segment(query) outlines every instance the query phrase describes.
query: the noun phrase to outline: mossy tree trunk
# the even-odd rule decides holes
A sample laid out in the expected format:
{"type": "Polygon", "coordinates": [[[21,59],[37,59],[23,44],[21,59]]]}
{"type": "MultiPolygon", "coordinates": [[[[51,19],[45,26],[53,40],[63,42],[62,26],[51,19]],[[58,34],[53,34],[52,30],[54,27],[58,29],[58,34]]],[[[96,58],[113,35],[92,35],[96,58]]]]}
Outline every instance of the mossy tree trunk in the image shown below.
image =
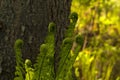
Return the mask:
{"type": "MultiPolygon", "coordinates": [[[[0,80],[13,80],[15,68],[15,54],[13,48],[14,43],[16,39],[20,38],[24,40],[23,55],[23,59],[28,58],[32,60],[32,62],[34,62],[36,58],[37,53],[39,53],[39,47],[42,43],[47,33],[47,27],[49,23],[49,22],[54,21],[57,25],[56,43],[55,48],[56,52],[55,57],[55,64],[56,66],[58,61],[59,51],[60,45],[63,38],[63,34],[69,22],[68,17],[70,10],[70,6],[71,0],[0,0],[0,80]]],[[[58,67],[54,66],[56,67],[55,69],[58,67]]]]}

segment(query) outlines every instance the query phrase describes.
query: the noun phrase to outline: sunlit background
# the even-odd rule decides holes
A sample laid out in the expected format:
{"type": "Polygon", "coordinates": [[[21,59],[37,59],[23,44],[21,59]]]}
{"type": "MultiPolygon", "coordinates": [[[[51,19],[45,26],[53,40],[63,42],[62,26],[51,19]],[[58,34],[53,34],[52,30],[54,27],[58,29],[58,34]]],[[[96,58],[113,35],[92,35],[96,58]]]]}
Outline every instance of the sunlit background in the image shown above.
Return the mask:
{"type": "Polygon", "coordinates": [[[75,71],[75,75],[76,75],[78,80],[115,80],[120,80],[120,0],[74,0],[72,1],[71,12],[76,12],[79,14],[79,18],[76,25],[75,30],[76,31],[78,31],[78,33],[85,36],[86,38],[86,42],[84,45],[84,47],[76,59],[76,62],[74,63],[75,71]]]}

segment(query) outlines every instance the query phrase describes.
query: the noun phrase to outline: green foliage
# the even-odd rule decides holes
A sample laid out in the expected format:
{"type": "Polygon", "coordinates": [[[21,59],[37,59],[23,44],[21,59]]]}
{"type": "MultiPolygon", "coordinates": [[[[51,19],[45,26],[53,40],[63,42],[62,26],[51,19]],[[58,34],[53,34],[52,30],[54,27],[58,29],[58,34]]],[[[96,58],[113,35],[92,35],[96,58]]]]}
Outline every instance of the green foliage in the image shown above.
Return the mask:
{"type": "MultiPolygon", "coordinates": [[[[73,34],[75,33],[71,33],[71,35],[68,36],[70,37],[66,37],[63,41],[62,46],[61,44],[60,57],[61,59],[60,60],[58,69],[56,78],[55,76],[54,69],[54,48],[55,38],[54,40],[55,35],[55,31],[56,27],[55,23],[51,22],[48,27],[48,36],[47,34],[45,41],[43,42],[45,43],[40,46],[40,52],[37,57],[36,62],[34,65],[34,67],[32,66],[32,62],[28,59],[25,60],[25,67],[23,61],[23,60],[20,61],[20,63],[22,63],[23,66],[22,67],[26,73],[25,74],[25,80],[55,80],[53,79],[57,80],[61,80],[60,79],[64,80],[68,80],[70,79],[74,80],[72,76],[73,74],[72,75],[73,64],[77,56],[80,49],[80,48],[79,44],[75,49],[76,50],[72,51],[72,54],[75,53],[73,54],[75,55],[71,55],[71,48],[72,48],[75,37],[72,34],[73,34]]],[[[19,51],[21,51],[20,49],[23,42],[23,41],[18,39],[17,41],[16,39],[15,47],[16,53],[20,53],[19,54],[19,56],[15,55],[17,56],[16,59],[16,63],[18,63],[18,60],[22,59],[21,57],[22,57],[22,53],[19,51]]],[[[68,31],[74,31],[75,26],[76,22],[77,17],[78,18],[76,13],[74,13],[71,15],[71,19],[74,21],[70,24],[69,30],[67,31],[66,30],[66,35],[70,33],[68,31]]],[[[20,77],[23,77],[16,80],[24,80],[23,74],[22,76],[21,74],[23,73],[21,72],[20,77]]],[[[20,65],[17,66],[21,67],[20,65]]],[[[18,70],[20,71],[22,70],[18,70]]]]}
{"type": "Polygon", "coordinates": [[[33,79],[34,75],[34,69],[32,67],[32,62],[28,59],[26,59],[25,62],[25,67],[26,73],[25,80],[35,80],[33,79]]]}
{"type": "Polygon", "coordinates": [[[14,47],[14,49],[17,55],[18,54],[22,52],[20,51],[23,45],[23,40],[19,39],[17,40],[16,41],[14,47]],[[18,53],[17,51],[18,49],[18,53]]]}
{"type": "Polygon", "coordinates": [[[24,67],[24,63],[23,62],[21,49],[23,45],[23,40],[19,39],[17,40],[16,41],[14,47],[16,58],[16,69],[15,76],[14,80],[24,80],[24,72],[25,74],[24,67]]]}
{"type": "Polygon", "coordinates": [[[45,53],[49,50],[47,50],[47,45],[46,44],[42,44],[40,47],[40,51],[44,53],[45,53]]]}
{"type": "Polygon", "coordinates": [[[71,38],[65,38],[63,41],[63,46],[67,45],[68,44],[72,45],[73,41],[73,39],[71,38]]]}
{"type": "Polygon", "coordinates": [[[118,70],[117,74],[116,71],[116,67],[119,68],[115,65],[118,64],[117,61],[120,61],[120,55],[117,53],[120,53],[119,47],[120,43],[119,45],[120,39],[119,41],[120,31],[119,27],[120,23],[119,24],[120,20],[119,14],[120,12],[120,5],[119,7],[120,1],[118,0],[73,0],[72,6],[71,8],[72,12],[77,12],[79,17],[77,24],[77,26],[79,33],[81,36],[78,35],[78,38],[76,42],[77,43],[79,42],[80,44],[84,43],[81,41],[83,41],[82,37],[83,35],[86,39],[87,36],[87,38],[84,45],[83,51],[80,51],[78,55],[74,64],[75,69],[75,73],[78,80],[114,80],[119,79],[119,77],[120,71],[118,70]]]}
{"type": "Polygon", "coordinates": [[[68,63],[71,56],[70,56],[70,50],[71,50],[72,46],[71,42],[67,42],[67,43],[64,42],[64,45],[61,50],[60,57],[61,59],[59,63],[59,68],[58,67],[57,80],[61,79],[61,80],[64,80],[65,77],[67,74],[66,73],[68,71],[67,69],[68,67],[67,63],[68,63]],[[66,67],[67,67],[67,68],[66,67]],[[65,73],[65,74],[64,73],[65,73]]]}
{"type": "Polygon", "coordinates": [[[69,24],[68,28],[65,33],[65,37],[72,37],[74,34],[75,29],[74,31],[78,18],[78,14],[76,12],[72,12],[69,16],[69,18],[71,21],[70,22],[70,26],[69,24]]]}
{"type": "Polygon", "coordinates": [[[80,45],[83,45],[84,41],[84,37],[83,36],[78,34],[75,39],[76,43],[80,45]]]}
{"type": "Polygon", "coordinates": [[[73,46],[73,44],[75,41],[74,42],[75,37],[73,36],[74,32],[74,29],[78,18],[78,14],[74,12],[70,14],[69,18],[73,20],[72,21],[69,26],[67,32],[66,30],[65,37],[67,38],[64,39],[62,44],[64,45],[61,46],[60,55],[60,59],[57,75],[56,80],[74,80],[73,74],[74,75],[73,65],[75,60],[77,56],[81,46],[78,45],[73,52],[72,50],[71,50],[73,46]]]}
{"type": "Polygon", "coordinates": [[[54,62],[53,64],[54,49],[54,34],[56,34],[50,31],[55,31],[54,28],[55,30],[55,25],[53,22],[49,24],[48,29],[48,35],[46,36],[45,43],[40,46],[40,53],[37,58],[36,63],[33,65],[35,66],[33,70],[32,65],[32,64],[30,60],[28,59],[25,60],[25,67],[24,64],[22,59],[21,61],[22,57],[21,48],[23,41],[19,39],[17,41],[16,39],[15,48],[14,46],[16,53],[16,62],[18,65],[16,67],[16,74],[15,72],[16,76],[20,75],[18,76],[20,77],[16,77],[15,80],[24,80],[24,78],[21,71],[25,71],[23,72],[25,73],[26,70],[25,79],[26,80],[51,80],[49,79],[53,80],[54,76],[54,66],[53,68],[54,64],[53,66],[54,62]],[[24,70],[18,69],[20,68],[24,69],[25,68],[25,70],[24,70]],[[21,65],[22,62],[22,67],[21,65]],[[18,72],[19,70],[19,73],[18,72]]]}
{"type": "MultiPolygon", "coordinates": [[[[52,74],[53,76],[53,69],[52,71],[53,65],[53,61],[50,59],[53,57],[52,53],[54,53],[50,51],[50,54],[48,51],[49,49],[48,44],[42,44],[40,48],[40,53],[37,58],[37,62],[36,60],[37,63],[35,64],[36,68],[35,66],[36,71],[35,74],[36,80],[46,80],[51,79],[52,80],[53,78],[52,74]]],[[[52,49],[51,46],[50,48],[52,49]]]]}
{"type": "Polygon", "coordinates": [[[120,21],[118,14],[120,13],[119,8],[120,10],[120,7],[117,2],[116,2],[112,0],[75,0],[78,2],[72,2],[75,4],[72,4],[75,8],[72,7],[72,11],[69,17],[70,21],[70,26],[69,24],[68,28],[65,33],[65,38],[62,42],[61,48],[60,51],[60,59],[56,76],[55,77],[54,68],[55,64],[54,66],[55,40],[56,24],[53,22],[50,23],[48,27],[48,34],[45,39],[44,43],[40,46],[40,52],[37,57],[36,62],[32,67],[32,62],[28,59],[25,60],[25,64],[22,58],[22,54],[21,49],[23,45],[23,41],[20,39],[16,40],[14,47],[14,48],[16,55],[16,66],[15,79],[13,80],[76,80],[77,77],[77,80],[112,80],[119,80],[119,74],[116,78],[112,75],[113,73],[115,64],[118,64],[115,62],[120,60],[119,56],[120,50],[119,45],[120,47],[120,38],[119,40],[120,32],[119,25],[120,25],[119,21],[120,21]],[[81,48],[83,49],[81,52],[81,48]]]}
{"type": "Polygon", "coordinates": [[[35,66],[35,71],[36,69],[35,74],[35,80],[54,80],[54,66],[53,68],[54,64],[53,60],[54,52],[54,38],[55,30],[56,26],[55,23],[51,22],[48,27],[48,35],[46,36],[45,43],[40,46],[40,53],[37,58],[37,60],[35,66]]]}
{"type": "Polygon", "coordinates": [[[48,27],[48,31],[51,32],[55,32],[56,28],[56,24],[54,22],[50,22],[48,27]]]}
{"type": "Polygon", "coordinates": [[[27,67],[31,67],[32,66],[32,62],[28,59],[26,59],[25,61],[25,65],[26,69],[27,67]]]}
{"type": "Polygon", "coordinates": [[[116,80],[120,80],[120,76],[119,78],[118,76],[116,80]]]}
{"type": "Polygon", "coordinates": [[[69,15],[69,19],[71,19],[73,23],[76,23],[78,19],[78,14],[76,12],[73,12],[69,15]]]}
{"type": "Polygon", "coordinates": [[[79,44],[75,49],[74,51],[75,52],[71,51],[72,46],[73,42],[72,40],[72,44],[69,40],[69,38],[64,40],[68,41],[65,43],[64,41],[64,47],[63,45],[61,51],[60,55],[60,59],[61,57],[59,64],[57,76],[56,80],[74,80],[73,73],[74,75],[73,65],[76,58],[81,47],[79,44]],[[70,53],[72,52],[72,54],[70,53]],[[72,55],[73,53],[74,55],[72,55]]]}

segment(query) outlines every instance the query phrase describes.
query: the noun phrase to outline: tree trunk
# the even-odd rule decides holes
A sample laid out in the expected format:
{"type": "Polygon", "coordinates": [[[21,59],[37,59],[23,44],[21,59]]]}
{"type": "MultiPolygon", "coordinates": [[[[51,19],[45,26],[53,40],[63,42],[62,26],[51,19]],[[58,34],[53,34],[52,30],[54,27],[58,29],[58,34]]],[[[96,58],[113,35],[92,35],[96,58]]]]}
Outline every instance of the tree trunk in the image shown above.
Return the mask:
{"type": "Polygon", "coordinates": [[[14,76],[15,68],[15,54],[13,49],[14,43],[16,39],[20,38],[24,40],[23,54],[23,58],[25,59],[27,58],[31,59],[34,64],[36,57],[39,52],[39,48],[40,44],[42,44],[46,35],[47,35],[47,27],[49,23],[49,22],[54,21],[57,25],[57,29],[55,49],[55,72],[56,72],[59,59],[58,59],[61,42],[63,38],[63,34],[65,30],[68,25],[69,19],[68,21],[68,17],[70,10],[70,6],[71,0],[0,0],[0,80],[13,80],[14,76]]]}
{"type": "Polygon", "coordinates": [[[59,66],[58,63],[60,59],[59,55],[60,53],[60,48],[62,41],[64,37],[64,33],[69,23],[68,16],[70,11],[71,1],[72,0],[63,0],[65,1],[57,0],[48,0],[51,2],[48,2],[49,8],[48,7],[49,12],[47,13],[51,13],[50,16],[50,21],[54,21],[57,25],[57,28],[56,33],[58,34],[55,35],[56,39],[55,42],[56,40],[55,44],[55,48],[54,61],[54,68],[55,74],[56,74],[58,66],[59,66]],[[50,4],[51,3],[53,4],[50,4]]]}

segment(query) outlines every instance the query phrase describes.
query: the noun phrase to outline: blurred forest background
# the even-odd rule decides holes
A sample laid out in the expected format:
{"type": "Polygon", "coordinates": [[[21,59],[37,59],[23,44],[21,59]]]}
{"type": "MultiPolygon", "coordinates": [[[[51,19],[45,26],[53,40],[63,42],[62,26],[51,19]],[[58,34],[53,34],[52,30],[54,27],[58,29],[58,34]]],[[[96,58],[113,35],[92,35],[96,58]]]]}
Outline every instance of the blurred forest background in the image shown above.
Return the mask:
{"type": "Polygon", "coordinates": [[[79,80],[95,80],[97,79],[102,80],[120,80],[120,0],[73,0],[71,10],[72,12],[76,12],[79,14],[79,18],[75,29],[76,29],[80,32],[78,33],[81,34],[85,36],[86,37],[85,40],[83,49],[79,54],[76,59],[76,61],[74,65],[76,69],[76,74],[79,80]],[[96,77],[96,79],[94,78],[96,77]]]}

